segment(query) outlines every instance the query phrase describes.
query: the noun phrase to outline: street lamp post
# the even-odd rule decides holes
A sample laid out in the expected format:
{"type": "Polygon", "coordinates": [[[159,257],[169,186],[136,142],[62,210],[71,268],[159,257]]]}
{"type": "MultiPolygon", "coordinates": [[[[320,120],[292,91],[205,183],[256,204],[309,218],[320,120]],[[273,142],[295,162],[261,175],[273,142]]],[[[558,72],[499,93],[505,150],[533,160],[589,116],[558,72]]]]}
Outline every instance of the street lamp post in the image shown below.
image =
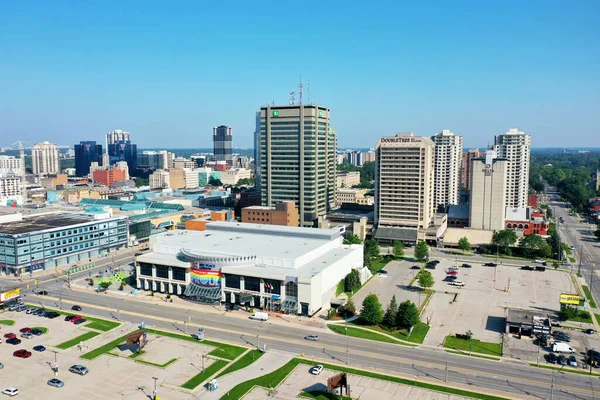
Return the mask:
{"type": "Polygon", "coordinates": [[[447,382],[448,372],[448,352],[444,352],[446,353],[445,362],[445,373],[444,382],[447,382]]]}
{"type": "Polygon", "coordinates": [[[206,371],[205,370],[205,354],[202,354],[202,372],[206,371]]]}
{"type": "MultiPolygon", "coordinates": [[[[552,369],[551,380],[551,393],[550,400],[553,400],[553,391],[554,373],[554,369],[552,369]]],[[[564,365],[557,371],[561,372],[562,368],[563,370],[564,365]]]]}
{"type": "Polygon", "coordinates": [[[345,331],[347,342],[347,347],[346,351],[347,355],[347,365],[349,365],[349,344],[348,327],[347,322],[346,320],[345,327],[345,331]]]}
{"type": "Polygon", "coordinates": [[[154,385],[153,400],[156,400],[157,396],[157,382],[158,378],[156,377],[152,377],[152,378],[154,381],[154,385]]]}

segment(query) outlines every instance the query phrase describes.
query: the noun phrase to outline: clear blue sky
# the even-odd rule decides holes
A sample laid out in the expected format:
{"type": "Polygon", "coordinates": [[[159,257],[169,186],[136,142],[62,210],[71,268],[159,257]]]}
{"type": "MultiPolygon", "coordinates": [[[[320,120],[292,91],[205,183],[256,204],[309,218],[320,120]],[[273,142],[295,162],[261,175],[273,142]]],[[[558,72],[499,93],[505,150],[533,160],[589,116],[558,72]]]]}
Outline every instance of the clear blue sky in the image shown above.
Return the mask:
{"type": "Polygon", "coordinates": [[[390,2],[338,1],[312,2],[198,1],[45,1],[4,1],[0,6],[0,147],[20,139],[28,141],[48,140],[70,145],[80,140],[102,140],[104,132],[113,129],[128,129],[140,147],[211,147],[212,127],[225,123],[233,128],[234,146],[251,147],[257,108],[269,101],[286,105],[291,90],[296,90],[300,72],[311,85],[311,100],[331,108],[340,147],[373,147],[378,137],[400,131],[412,131],[419,135],[429,135],[446,128],[464,136],[465,146],[485,146],[496,135],[514,127],[533,135],[533,147],[568,146],[600,146],[600,1],[470,1],[390,2]]]}

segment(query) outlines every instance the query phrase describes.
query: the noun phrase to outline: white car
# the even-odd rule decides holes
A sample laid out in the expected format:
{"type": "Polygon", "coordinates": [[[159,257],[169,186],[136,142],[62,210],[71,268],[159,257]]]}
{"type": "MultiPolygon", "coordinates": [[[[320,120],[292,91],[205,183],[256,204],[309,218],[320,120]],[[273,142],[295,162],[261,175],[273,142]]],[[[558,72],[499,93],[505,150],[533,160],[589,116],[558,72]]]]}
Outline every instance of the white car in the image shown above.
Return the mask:
{"type": "Polygon", "coordinates": [[[323,365],[317,365],[312,368],[311,369],[311,374],[315,375],[319,375],[322,371],[324,369],[323,365]]]}
{"type": "Polygon", "coordinates": [[[12,387],[7,387],[9,388],[5,388],[1,393],[12,397],[13,396],[17,395],[19,392],[20,391],[16,388],[12,387]]]}
{"type": "Polygon", "coordinates": [[[461,281],[453,281],[449,282],[450,285],[463,287],[464,285],[465,287],[465,283],[461,281]]]}
{"type": "Polygon", "coordinates": [[[536,259],[535,262],[538,263],[544,263],[545,261],[544,260],[536,259]]]}

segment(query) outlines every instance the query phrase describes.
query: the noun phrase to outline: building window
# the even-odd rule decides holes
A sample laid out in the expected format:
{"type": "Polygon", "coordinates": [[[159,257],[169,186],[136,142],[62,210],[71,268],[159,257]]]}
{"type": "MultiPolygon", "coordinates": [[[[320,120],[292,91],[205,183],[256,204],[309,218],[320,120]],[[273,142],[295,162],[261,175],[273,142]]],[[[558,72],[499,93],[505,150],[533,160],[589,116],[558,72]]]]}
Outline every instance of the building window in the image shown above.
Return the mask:
{"type": "Polygon", "coordinates": [[[226,287],[231,288],[240,289],[240,280],[241,280],[239,275],[231,275],[227,274],[225,278],[226,287]]]}
{"type": "Polygon", "coordinates": [[[286,297],[290,297],[295,298],[297,299],[298,295],[298,289],[297,285],[293,282],[287,282],[285,288],[285,293],[286,297]]]}
{"type": "Polygon", "coordinates": [[[184,281],[185,281],[186,268],[182,268],[172,267],[172,270],[173,280],[184,281]]]}
{"type": "Polygon", "coordinates": [[[168,266],[158,265],[156,267],[156,276],[157,278],[161,278],[168,279],[168,266]]]}
{"type": "Polygon", "coordinates": [[[152,265],[147,263],[140,263],[140,275],[147,276],[152,276],[152,265]]]}
{"type": "Polygon", "coordinates": [[[259,292],[260,290],[260,279],[255,277],[245,277],[244,282],[245,286],[245,290],[259,292]]]}
{"type": "Polygon", "coordinates": [[[277,280],[266,279],[264,280],[265,286],[265,292],[276,295],[280,295],[281,293],[281,282],[277,280]],[[266,285],[272,286],[272,289],[266,287],[266,285]]]}

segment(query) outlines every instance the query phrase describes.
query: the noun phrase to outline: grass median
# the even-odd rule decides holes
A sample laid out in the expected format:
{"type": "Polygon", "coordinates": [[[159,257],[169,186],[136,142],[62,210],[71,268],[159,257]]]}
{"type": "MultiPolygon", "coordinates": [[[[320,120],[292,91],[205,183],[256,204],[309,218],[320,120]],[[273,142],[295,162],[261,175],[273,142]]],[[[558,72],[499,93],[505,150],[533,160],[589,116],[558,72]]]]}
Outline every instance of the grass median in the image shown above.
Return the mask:
{"type": "Polygon", "coordinates": [[[76,345],[80,343],[91,339],[101,334],[97,332],[93,332],[89,331],[91,332],[86,332],[83,334],[74,338],[59,344],[56,347],[62,350],[65,350],[76,345]]]}
{"type": "Polygon", "coordinates": [[[190,335],[184,335],[176,333],[153,329],[147,328],[146,332],[168,337],[189,341],[201,344],[215,347],[216,348],[207,354],[209,355],[226,359],[229,360],[234,360],[246,351],[247,348],[206,340],[200,341],[190,335]]]}
{"type": "Polygon", "coordinates": [[[502,356],[502,344],[498,343],[486,342],[481,341],[477,339],[471,339],[470,341],[467,339],[460,339],[453,336],[447,336],[444,341],[444,347],[447,348],[467,352],[472,351],[477,353],[490,355],[500,357],[498,356],[502,356]],[[471,345],[468,343],[471,342],[471,345]]]}
{"type": "Polygon", "coordinates": [[[261,357],[264,353],[261,351],[254,349],[249,351],[240,358],[235,362],[229,366],[216,377],[218,378],[224,375],[229,374],[236,371],[244,368],[248,366],[261,357]]]}
{"type": "Polygon", "coordinates": [[[15,323],[15,321],[13,320],[0,320],[0,324],[9,326],[13,326],[15,323]]]}
{"type": "MultiPolygon", "coordinates": [[[[124,335],[110,342],[91,351],[82,355],[81,358],[88,360],[92,360],[102,355],[111,351],[120,344],[126,340],[127,336],[128,335],[124,335]]],[[[98,333],[96,332],[88,332],[91,333],[98,333]]]]}
{"type": "MultiPolygon", "coordinates": [[[[348,323],[353,325],[360,326],[377,333],[390,335],[401,340],[411,342],[417,344],[422,344],[430,328],[428,325],[419,321],[414,327],[412,333],[407,329],[389,330],[381,326],[364,324],[360,318],[348,323]]],[[[396,344],[404,344],[399,342],[395,341],[396,344]]],[[[346,334],[343,331],[342,334],[346,334]]]]}
{"type": "Polygon", "coordinates": [[[229,362],[222,360],[216,360],[209,366],[203,371],[193,377],[182,385],[181,387],[192,390],[203,383],[207,379],[226,366],[229,362]]]}
{"type": "Polygon", "coordinates": [[[584,285],[582,285],[582,288],[587,299],[589,303],[591,308],[595,308],[597,307],[595,302],[589,289],[588,286],[584,285]]]}
{"type": "Polygon", "coordinates": [[[346,335],[353,337],[384,342],[396,344],[403,344],[398,341],[394,339],[378,333],[372,330],[368,329],[361,329],[353,327],[347,327],[347,333],[346,330],[346,326],[339,324],[329,324],[328,328],[334,332],[342,335],[346,335]]]}
{"type": "Polygon", "coordinates": [[[163,364],[160,364],[147,361],[143,360],[135,360],[135,362],[143,364],[157,367],[162,368],[164,369],[178,360],[178,358],[174,358],[170,360],[163,364]]]}

